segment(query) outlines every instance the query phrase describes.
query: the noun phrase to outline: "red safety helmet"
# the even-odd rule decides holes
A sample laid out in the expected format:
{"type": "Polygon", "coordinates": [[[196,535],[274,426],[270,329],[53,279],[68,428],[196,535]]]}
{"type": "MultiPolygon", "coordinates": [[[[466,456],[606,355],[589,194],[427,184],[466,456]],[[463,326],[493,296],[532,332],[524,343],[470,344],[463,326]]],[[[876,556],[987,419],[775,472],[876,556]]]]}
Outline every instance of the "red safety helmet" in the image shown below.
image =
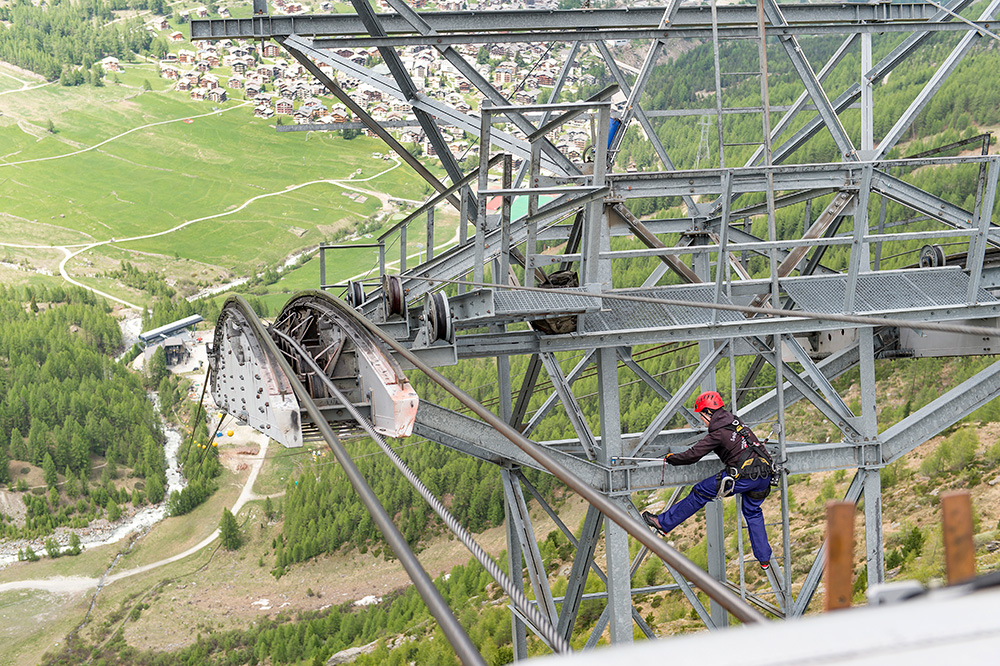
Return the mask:
{"type": "Polygon", "coordinates": [[[724,407],[724,403],[720,394],[715,391],[706,391],[697,397],[695,404],[694,412],[701,412],[706,409],[716,410],[724,407]]]}

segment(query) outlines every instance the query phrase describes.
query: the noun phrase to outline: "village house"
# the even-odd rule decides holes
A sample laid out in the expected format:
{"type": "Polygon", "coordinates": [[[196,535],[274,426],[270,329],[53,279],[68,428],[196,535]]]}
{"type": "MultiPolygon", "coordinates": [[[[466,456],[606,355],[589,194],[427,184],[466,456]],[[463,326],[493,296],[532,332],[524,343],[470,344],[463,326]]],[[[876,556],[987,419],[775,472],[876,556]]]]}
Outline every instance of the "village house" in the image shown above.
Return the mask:
{"type": "Polygon", "coordinates": [[[200,87],[209,89],[213,89],[219,87],[219,79],[217,75],[208,73],[204,75],[199,83],[200,87]]]}
{"type": "Polygon", "coordinates": [[[186,49],[182,49],[177,52],[177,57],[178,63],[183,64],[193,64],[196,60],[196,56],[194,52],[186,49]]]}
{"type": "Polygon", "coordinates": [[[271,118],[274,114],[274,110],[268,105],[257,105],[254,109],[254,116],[267,119],[267,118],[271,118]]]}
{"type": "Polygon", "coordinates": [[[269,58],[274,58],[278,56],[280,52],[280,48],[277,44],[271,43],[267,43],[262,46],[262,56],[269,58]]]}
{"type": "Polygon", "coordinates": [[[213,88],[206,91],[205,96],[206,100],[218,103],[222,103],[228,100],[228,96],[226,90],[222,88],[213,88]]]}
{"type": "Polygon", "coordinates": [[[276,102],[275,108],[276,113],[283,115],[289,115],[289,116],[293,114],[293,105],[291,101],[287,99],[281,99],[276,102]]]}
{"type": "Polygon", "coordinates": [[[244,81],[243,77],[237,74],[232,75],[227,82],[227,87],[231,89],[244,89],[244,81]]]}
{"type": "Polygon", "coordinates": [[[188,91],[195,87],[197,87],[198,79],[187,75],[183,75],[178,80],[175,89],[179,91],[188,91]]]}
{"type": "Polygon", "coordinates": [[[179,77],[179,72],[178,68],[172,65],[168,64],[160,63],[160,73],[161,77],[171,80],[176,81],[179,77]]]}
{"type": "Polygon", "coordinates": [[[498,67],[494,70],[493,77],[493,82],[497,85],[503,85],[511,83],[514,77],[514,70],[508,67],[498,67]]]}
{"type": "Polygon", "coordinates": [[[180,31],[175,31],[170,34],[168,38],[170,42],[184,42],[184,36],[180,31]]]}
{"type": "Polygon", "coordinates": [[[118,59],[112,55],[104,58],[100,61],[100,65],[105,72],[119,72],[123,71],[118,59]]]}

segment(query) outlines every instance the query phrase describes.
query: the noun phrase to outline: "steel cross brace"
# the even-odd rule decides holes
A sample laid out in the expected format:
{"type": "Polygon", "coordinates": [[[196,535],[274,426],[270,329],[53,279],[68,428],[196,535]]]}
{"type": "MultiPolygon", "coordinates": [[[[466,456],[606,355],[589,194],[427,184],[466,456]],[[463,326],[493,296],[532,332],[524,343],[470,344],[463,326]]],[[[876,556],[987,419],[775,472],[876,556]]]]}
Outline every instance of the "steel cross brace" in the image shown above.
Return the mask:
{"type": "MultiPolygon", "coordinates": [[[[596,547],[603,521],[603,514],[593,507],[589,506],[580,540],[578,539],[548,504],[540,493],[521,471],[517,470],[518,478],[577,551],[571,571],[567,591],[563,598],[559,624],[560,632],[565,625],[566,636],[571,634],[578,612],[580,602],[584,596],[583,591],[586,581],[586,566],[606,585],[608,576],[593,559],[593,554],[596,547]],[[588,535],[593,535],[589,542],[585,541],[588,535]],[[587,528],[592,519],[594,524],[587,528]],[[577,575],[578,567],[583,567],[577,575]]],[[[632,607],[632,619],[645,631],[648,627],[637,610],[632,607]]]]}
{"type": "MultiPolygon", "coordinates": [[[[642,66],[633,84],[631,91],[626,93],[627,97],[624,110],[620,119],[621,123],[619,131],[613,139],[609,150],[613,157],[619,149],[626,130],[634,114],[643,111],[638,106],[639,99],[643,93],[653,68],[666,41],[658,39],[651,43],[642,66]]],[[[682,0],[669,0],[668,4],[658,27],[662,29],[667,27],[673,20],[680,6],[682,0]]],[[[614,61],[602,40],[599,45],[605,47],[601,49],[606,61],[614,61]]],[[[648,132],[647,128],[647,135],[651,140],[658,141],[658,137],[648,132]]],[[[622,90],[628,91],[626,87],[622,85],[622,90]]],[[[644,129],[649,122],[645,121],[644,129]]]]}
{"type": "MultiPolygon", "coordinates": [[[[579,541],[569,533],[572,540],[577,541],[576,546],[577,550],[568,580],[558,624],[557,629],[568,641],[571,637],[578,613],[590,567],[598,570],[597,566],[593,559],[603,522],[603,515],[595,507],[589,506],[587,512],[579,541]]],[[[606,579],[601,572],[605,584],[606,579]]]]}
{"type": "Polygon", "coordinates": [[[637,444],[632,450],[630,455],[634,456],[637,452],[651,441],[662,429],[670,419],[683,405],[694,389],[709,372],[714,372],[715,364],[727,348],[729,343],[725,341],[708,354],[699,364],[698,368],[689,376],[678,390],[676,394],[661,410],[643,432],[637,444]]]}
{"type": "MultiPolygon", "coordinates": [[[[618,348],[618,354],[624,364],[636,374],[643,382],[649,386],[662,398],[666,401],[672,400],[675,397],[653,377],[642,368],[638,364],[633,358],[630,350],[623,348],[618,348]]],[[[703,425],[699,417],[687,407],[682,405],[678,411],[692,427],[700,429],[703,425]]]]}
{"type": "Polygon", "coordinates": [[[879,437],[882,443],[883,463],[887,464],[897,460],[940,432],[1000,395],[1000,362],[999,360],[943,395],[882,432],[879,437]]]}
{"type": "MultiPolygon", "coordinates": [[[[780,363],[783,376],[787,378],[788,383],[812,404],[851,441],[860,440],[860,434],[855,425],[855,417],[839,398],[835,401],[828,402],[798,374],[781,361],[780,363]]],[[[766,362],[776,367],[777,363],[770,357],[775,353],[761,337],[749,338],[749,342],[766,362]]],[[[814,381],[822,374],[808,370],[803,373],[814,381]]],[[[782,336],[787,339],[791,338],[794,345],[799,346],[791,336],[782,336]]],[[[807,357],[808,366],[815,367],[807,357]]],[[[819,385],[831,388],[827,382],[819,385]]]]}
{"type": "MultiPolygon", "coordinates": [[[[554,406],[555,402],[560,396],[559,390],[555,388],[555,380],[553,379],[554,390],[534,414],[524,429],[522,434],[529,435],[547,414],[550,409],[554,406]]],[[[576,380],[587,366],[593,362],[593,351],[585,353],[583,357],[565,378],[566,386],[571,386],[576,380]]],[[[561,377],[561,369],[559,373],[561,377]]],[[[567,414],[569,410],[567,407],[567,414]]]]}
{"type": "MultiPolygon", "coordinates": [[[[829,381],[813,360],[806,352],[798,341],[793,336],[785,335],[782,340],[785,349],[789,350],[803,367],[803,373],[823,395],[828,403],[844,422],[856,432],[855,416],[829,381]]],[[[786,364],[784,372],[786,375],[791,374],[792,370],[786,364]]],[[[786,406],[788,403],[788,392],[785,396],[786,406]]]]}
{"type": "MultiPolygon", "coordinates": [[[[595,460],[595,451],[598,447],[593,434],[572,391],[569,379],[563,376],[558,362],[552,353],[542,352],[538,354],[553,384],[554,390],[563,404],[564,410],[583,446],[588,459],[595,460]]],[[[584,359],[589,361],[589,355],[584,359]]],[[[532,423],[536,422],[532,418],[532,423]]]]}
{"type": "MultiPolygon", "coordinates": [[[[411,104],[414,113],[453,183],[459,181],[463,175],[459,166],[443,137],[433,117],[414,103],[419,94],[410,76],[395,49],[388,46],[379,46],[378,50],[383,60],[388,67],[406,102],[411,104]]],[[[374,37],[385,37],[387,34],[373,8],[367,0],[350,0],[368,33],[374,37]]]]}
{"type": "MultiPolygon", "coordinates": [[[[916,117],[955,69],[974,44],[982,38],[982,34],[977,31],[970,31],[961,40],[944,62],[939,65],[929,81],[881,141],[876,151],[876,159],[884,157],[896,144],[916,117]]],[[[994,19],[1000,6],[1000,0],[993,0],[980,16],[980,21],[990,21],[994,19]]]]}
{"type": "MultiPolygon", "coordinates": [[[[922,43],[934,33],[930,31],[920,31],[910,36],[863,76],[873,84],[878,82],[892,71],[900,64],[922,43]]],[[[806,122],[788,141],[774,150],[773,160],[776,164],[782,162],[825,126],[822,118],[818,116],[806,122]]],[[[834,100],[831,105],[835,113],[839,114],[860,98],[862,91],[860,84],[854,83],[834,100]]],[[[776,139],[789,125],[803,105],[809,93],[805,91],[772,131],[772,139],[776,139]]],[[[957,11],[971,4],[971,0],[955,0],[949,7],[957,11]]],[[[839,60],[836,53],[816,78],[822,81],[835,59],[839,60]]],[[[746,164],[750,165],[759,161],[764,149],[759,149],[746,164]]],[[[935,15],[935,20],[950,20],[951,16],[942,11],[935,15]]],[[[840,48],[844,49],[848,41],[840,48]]],[[[720,205],[716,201],[716,209],[720,205]]]]}
{"type": "MultiPolygon", "coordinates": [[[[437,46],[437,50],[473,85],[496,105],[505,105],[509,103],[507,99],[455,49],[449,46],[437,46]]],[[[432,37],[438,34],[422,16],[415,11],[403,0],[387,0],[390,6],[422,35],[432,37]]],[[[542,137],[542,149],[551,160],[560,164],[563,174],[580,174],[578,167],[556,149],[548,139],[542,137]]],[[[510,121],[527,135],[533,133],[536,127],[520,113],[511,112],[506,114],[510,121]]]]}
{"type": "MultiPolygon", "coordinates": [[[[632,112],[646,134],[647,140],[652,144],[657,156],[669,172],[677,169],[663,145],[647,115],[637,103],[630,107],[632,112]]],[[[626,78],[622,74],[611,52],[603,41],[598,41],[597,47],[604,59],[616,81],[624,93],[631,95],[632,91],[626,78]]],[[[693,197],[686,192],[680,195],[689,210],[693,211],[697,208],[693,197]]],[[[618,131],[615,137],[624,136],[628,127],[623,119],[618,131]]],[[[636,84],[640,83],[637,79],[636,84]]]]}
{"type": "MultiPolygon", "coordinates": [[[[514,523],[515,528],[519,533],[521,549],[538,606],[543,615],[555,626],[558,620],[544,565],[533,530],[531,520],[517,475],[506,469],[501,469],[501,473],[506,500],[509,511],[507,518],[514,523]]],[[[512,570],[510,575],[517,576],[519,572],[512,570]]]]}
{"type": "MultiPolygon", "coordinates": [[[[804,55],[796,37],[792,36],[781,36],[779,40],[818,111],[819,116],[831,133],[843,159],[856,160],[857,156],[853,145],[815,74],[804,55]]],[[[758,0],[763,2],[764,11],[773,26],[784,27],[788,25],[780,8],[775,0],[758,0]]]]}
{"type": "MultiPolygon", "coordinates": [[[[448,187],[438,179],[376,120],[362,107],[355,102],[335,81],[324,73],[311,59],[288,43],[286,39],[280,41],[282,46],[356,116],[361,119],[363,125],[376,134],[427,182],[439,192],[445,191],[448,187]]],[[[448,200],[454,207],[459,208],[459,201],[452,195],[448,200]]]]}
{"type": "MultiPolygon", "coordinates": [[[[434,116],[440,121],[460,128],[467,132],[479,136],[479,119],[460,112],[447,105],[422,95],[418,95],[414,98],[408,98],[394,81],[338,55],[315,47],[310,39],[297,35],[291,35],[285,39],[293,47],[311,58],[318,60],[364,81],[376,88],[411,105],[415,111],[420,110],[434,116]]],[[[526,160],[530,158],[530,149],[527,143],[501,131],[495,130],[491,136],[494,143],[503,150],[526,160]]],[[[544,167],[552,171],[563,175],[560,165],[543,156],[544,167]]],[[[462,178],[460,173],[455,180],[462,178]]]]}

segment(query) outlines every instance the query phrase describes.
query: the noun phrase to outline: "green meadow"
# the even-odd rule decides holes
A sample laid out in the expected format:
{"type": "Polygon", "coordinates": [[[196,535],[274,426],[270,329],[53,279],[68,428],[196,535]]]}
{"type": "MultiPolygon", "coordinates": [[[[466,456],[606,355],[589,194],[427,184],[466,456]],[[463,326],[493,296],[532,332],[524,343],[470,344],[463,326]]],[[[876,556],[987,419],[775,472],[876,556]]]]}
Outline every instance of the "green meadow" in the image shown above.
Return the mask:
{"type": "MultiPolygon", "coordinates": [[[[191,101],[185,93],[171,91],[152,63],[126,63],[124,72],[112,74],[104,87],[54,85],[23,92],[16,78],[0,75],[0,102],[0,243],[81,247],[98,244],[73,258],[66,267],[73,277],[97,288],[144,305],[149,299],[101,277],[125,259],[145,270],[162,271],[170,281],[197,284],[219,283],[281,265],[287,257],[351,233],[383,211],[383,198],[422,200],[431,190],[404,165],[371,157],[386,150],[381,141],[363,136],[348,141],[331,132],[277,132],[273,122],[253,118],[250,105],[240,98],[221,104],[191,101]]],[[[285,274],[268,289],[277,295],[318,285],[318,259],[285,274]]],[[[328,266],[328,280],[342,280],[369,269],[375,261],[369,250],[342,256],[328,266]]],[[[7,249],[7,256],[52,270],[63,256],[60,250],[7,249]]],[[[453,238],[456,221],[441,213],[435,242],[453,238]]],[[[411,237],[412,252],[420,251],[411,237]]]]}

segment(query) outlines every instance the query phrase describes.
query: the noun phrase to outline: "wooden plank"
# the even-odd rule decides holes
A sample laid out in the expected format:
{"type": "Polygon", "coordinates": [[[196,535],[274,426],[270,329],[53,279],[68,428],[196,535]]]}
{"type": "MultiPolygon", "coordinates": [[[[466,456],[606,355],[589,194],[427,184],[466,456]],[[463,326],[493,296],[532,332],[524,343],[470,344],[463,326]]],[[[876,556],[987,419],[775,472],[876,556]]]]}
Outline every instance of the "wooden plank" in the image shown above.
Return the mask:
{"type": "Polygon", "coordinates": [[[969,491],[953,491],[941,494],[941,502],[947,578],[949,584],[961,583],[975,577],[976,573],[971,497],[969,491]]]}
{"type": "Polygon", "coordinates": [[[851,607],[853,592],[854,538],[855,506],[853,502],[829,502],[826,507],[827,529],[827,541],[826,558],[824,574],[825,596],[824,610],[827,611],[851,607]]]}

